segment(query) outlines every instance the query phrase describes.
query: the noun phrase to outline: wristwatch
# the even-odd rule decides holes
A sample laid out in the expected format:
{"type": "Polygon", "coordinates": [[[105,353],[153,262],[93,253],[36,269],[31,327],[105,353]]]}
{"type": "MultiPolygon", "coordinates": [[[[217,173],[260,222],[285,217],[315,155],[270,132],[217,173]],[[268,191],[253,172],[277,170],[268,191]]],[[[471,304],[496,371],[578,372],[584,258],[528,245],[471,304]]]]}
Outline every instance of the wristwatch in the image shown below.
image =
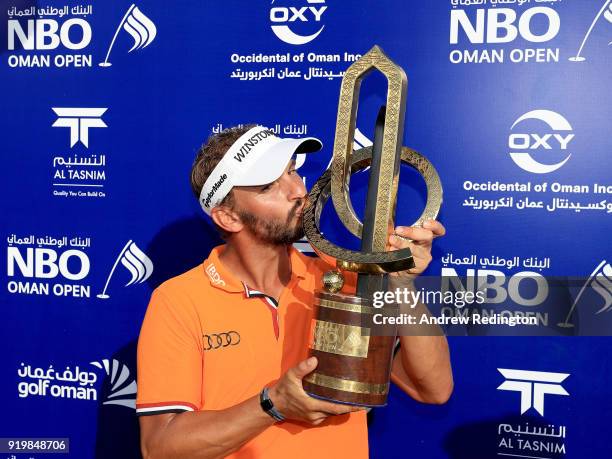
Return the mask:
{"type": "Polygon", "coordinates": [[[273,403],[268,394],[269,390],[268,387],[264,387],[260,394],[260,405],[264,412],[265,412],[278,422],[285,420],[284,416],[275,408],[273,403]]]}

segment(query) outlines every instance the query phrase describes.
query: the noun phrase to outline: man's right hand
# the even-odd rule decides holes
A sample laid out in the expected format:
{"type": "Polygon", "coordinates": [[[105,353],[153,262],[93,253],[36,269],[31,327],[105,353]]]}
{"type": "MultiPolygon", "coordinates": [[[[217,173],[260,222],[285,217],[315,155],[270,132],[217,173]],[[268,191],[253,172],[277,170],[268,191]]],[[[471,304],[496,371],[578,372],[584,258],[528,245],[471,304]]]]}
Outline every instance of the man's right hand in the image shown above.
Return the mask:
{"type": "Polygon", "coordinates": [[[333,403],[316,399],[308,395],[304,390],[302,384],[302,379],[316,368],[318,363],[316,357],[310,357],[287,371],[269,390],[269,396],[275,407],[285,418],[296,421],[300,421],[308,423],[312,425],[317,425],[324,421],[327,417],[361,410],[364,408],[353,406],[333,403]]]}

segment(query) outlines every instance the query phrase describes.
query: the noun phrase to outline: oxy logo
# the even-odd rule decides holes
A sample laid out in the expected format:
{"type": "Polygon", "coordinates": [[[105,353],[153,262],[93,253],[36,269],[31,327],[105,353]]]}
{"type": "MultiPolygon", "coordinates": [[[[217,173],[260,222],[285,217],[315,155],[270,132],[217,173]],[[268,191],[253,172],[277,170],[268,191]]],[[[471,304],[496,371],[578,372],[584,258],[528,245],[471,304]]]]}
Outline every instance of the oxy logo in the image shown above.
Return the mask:
{"type": "MultiPolygon", "coordinates": [[[[271,7],[269,17],[272,24],[271,29],[278,38],[284,42],[294,45],[302,45],[310,42],[319,36],[325,26],[321,24],[322,16],[326,9],[325,0],[307,0],[300,6],[282,6],[276,5],[271,7]],[[296,24],[301,24],[303,23],[316,23],[317,31],[311,34],[303,35],[294,31],[296,24]]],[[[274,0],[271,3],[274,5],[274,0]]]]}
{"type": "Polygon", "coordinates": [[[157,29],[154,23],[133,4],[128,9],[118,26],[109,47],[104,61],[98,64],[102,67],[109,67],[113,64],[109,60],[110,54],[119,33],[123,29],[132,36],[134,43],[132,47],[127,53],[144,48],[150,45],[155,38],[157,33],[157,29]]]}
{"type": "Polygon", "coordinates": [[[570,375],[565,373],[558,373],[522,370],[498,368],[498,371],[503,375],[506,380],[496,389],[507,391],[515,391],[521,393],[521,414],[523,414],[532,407],[542,416],[544,416],[544,396],[547,394],[568,396],[568,393],[560,384],[570,375]]]}
{"type": "Polygon", "coordinates": [[[459,44],[460,30],[470,43],[476,44],[491,43],[509,43],[520,37],[529,42],[540,43],[549,41],[556,37],[560,30],[560,18],[558,13],[550,7],[533,7],[525,10],[518,18],[517,25],[517,13],[514,9],[508,8],[477,9],[475,18],[471,19],[465,10],[451,10],[450,19],[450,44],[459,44]],[[532,23],[543,20],[547,23],[542,32],[540,28],[533,27],[532,23]]]}
{"type": "Polygon", "coordinates": [[[57,114],[58,118],[51,127],[66,127],[70,129],[70,146],[73,147],[79,140],[87,149],[89,145],[89,128],[104,128],[108,127],[101,118],[108,108],[65,108],[55,107],[51,109],[57,114]]]}
{"type": "Polygon", "coordinates": [[[542,135],[538,133],[511,132],[508,139],[508,146],[511,150],[510,156],[514,163],[527,172],[539,174],[549,173],[557,170],[569,160],[571,153],[566,154],[564,159],[553,164],[542,163],[533,158],[530,152],[546,150],[552,152],[556,148],[563,152],[567,151],[568,145],[575,135],[569,122],[561,114],[548,110],[533,110],[519,117],[510,128],[512,132],[518,125],[528,120],[539,120],[546,124],[548,128],[557,132],[547,133],[542,135]]]}
{"type": "MultiPolygon", "coordinates": [[[[581,55],[584,48],[591,34],[594,29],[596,24],[603,15],[607,22],[612,24],[612,0],[606,0],[594,19],[590,25],[583,39],[576,55],[569,58],[570,61],[575,62],[582,62],[587,59],[581,55]]],[[[612,45],[611,41],[608,45],[612,45]]]]}
{"type": "Polygon", "coordinates": [[[111,279],[119,262],[128,270],[131,275],[131,279],[124,286],[143,283],[150,277],[153,271],[153,264],[150,258],[131,240],[129,240],[119,254],[112,267],[102,292],[96,298],[107,299],[110,297],[106,292],[111,279]]]}
{"type": "Polygon", "coordinates": [[[103,369],[110,380],[111,389],[102,405],[118,405],[130,408],[135,409],[135,405],[137,388],[137,384],[130,371],[127,365],[121,363],[115,359],[102,359],[104,360],[91,362],[90,363],[100,369],[103,369]]]}

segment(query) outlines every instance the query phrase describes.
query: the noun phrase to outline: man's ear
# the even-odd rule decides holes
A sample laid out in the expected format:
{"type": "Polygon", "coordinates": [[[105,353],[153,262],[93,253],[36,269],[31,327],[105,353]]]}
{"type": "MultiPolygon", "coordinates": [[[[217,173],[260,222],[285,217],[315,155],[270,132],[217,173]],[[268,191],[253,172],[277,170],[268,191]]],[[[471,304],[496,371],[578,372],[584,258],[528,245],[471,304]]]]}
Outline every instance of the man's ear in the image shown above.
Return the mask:
{"type": "Polygon", "coordinates": [[[215,224],[219,227],[225,231],[229,233],[235,233],[241,231],[243,227],[243,224],[240,219],[237,213],[232,210],[228,207],[224,206],[218,206],[211,209],[211,217],[215,224]]]}

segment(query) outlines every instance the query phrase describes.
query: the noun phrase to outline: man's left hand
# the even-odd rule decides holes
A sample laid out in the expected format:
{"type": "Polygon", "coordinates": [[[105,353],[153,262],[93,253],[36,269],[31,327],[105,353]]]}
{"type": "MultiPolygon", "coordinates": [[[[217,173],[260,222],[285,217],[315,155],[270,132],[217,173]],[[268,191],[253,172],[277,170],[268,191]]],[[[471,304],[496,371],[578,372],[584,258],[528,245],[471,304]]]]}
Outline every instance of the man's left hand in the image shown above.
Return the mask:
{"type": "Polygon", "coordinates": [[[389,250],[396,250],[404,248],[408,248],[411,250],[415,265],[413,269],[390,274],[397,276],[414,278],[423,272],[428,266],[432,259],[431,252],[433,239],[445,235],[446,231],[443,225],[439,222],[435,220],[426,220],[422,227],[414,226],[410,227],[404,226],[399,226],[395,228],[395,234],[390,236],[389,241],[389,250]]]}

